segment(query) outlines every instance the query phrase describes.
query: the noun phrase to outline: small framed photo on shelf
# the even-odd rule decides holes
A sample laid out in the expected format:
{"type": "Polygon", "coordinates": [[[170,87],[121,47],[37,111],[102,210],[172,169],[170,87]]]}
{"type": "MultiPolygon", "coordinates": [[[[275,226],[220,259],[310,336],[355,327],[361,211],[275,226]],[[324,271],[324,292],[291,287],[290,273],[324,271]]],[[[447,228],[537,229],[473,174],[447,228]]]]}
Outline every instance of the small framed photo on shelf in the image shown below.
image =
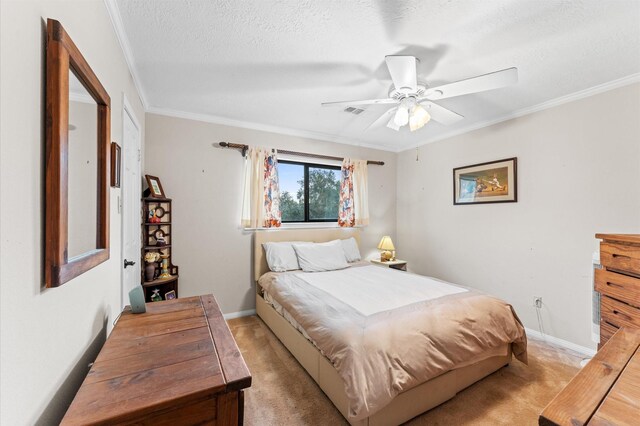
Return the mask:
{"type": "Polygon", "coordinates": [[[150,196],[156,198],[166,198],[159,178],[154,176],[149,175],[145,175],[146,180],[149,188],[150,196]]]}
{"type": "Polygon", "coordinates": [[[110,174],[110,183],[111,187],[119,188],[121,179],[121,147],[115,142],[111,142],[111,149],[110,153],[111,157],[110,174]]]}
{"type": "Polygon", "coordinates": [[[171,300],[176,299],[176,294],[174,290],[168,291],[170,292],[165,293],[165,300],[171,300]]]}
{"type": "Polygon", "coordinates": [[[489,162],[456,168],[453,171],[453,175],[454,205],[496,203],[517,202],[517,157],[489,162]]]}

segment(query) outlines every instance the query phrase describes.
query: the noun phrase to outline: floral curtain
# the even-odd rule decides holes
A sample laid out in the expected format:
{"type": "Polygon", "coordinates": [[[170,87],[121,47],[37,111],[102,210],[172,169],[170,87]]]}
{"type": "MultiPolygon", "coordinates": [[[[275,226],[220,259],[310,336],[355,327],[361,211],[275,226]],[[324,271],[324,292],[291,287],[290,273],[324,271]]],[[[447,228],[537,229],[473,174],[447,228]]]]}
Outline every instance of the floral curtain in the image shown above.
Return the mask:
{"type": "Polygon", "coordinates": [[[338,225],[342,227],[351,227],[355,226],[354,202],[353,183],[353,172],[354,166],[348,159],[344,159],[341,168],[341,183],[339,199],[338,225]]]}
{"type": "Polygon", "coordinates": [[[281,214],[279,206],[279,186],[277,170],[277,154],[275,150],[269,150],[262,148],[249,148],[245,161],[244,184],[241,220],[241,226],[245,228],[260,228],[279,227],[281,223],[281,214]]]}
{"type": "Polygon", "coordinates": [[[343,227],[365,226],[369,224],[368,193],[368,169],[366,160],[355,160],[344,158],[341,169],[342,175],[340,193],[338,219],[338,224],[343,227]]]}
{"type": "Polygon", "coordinates": [[[279,227],[281,224],[280,197],[279,188],[279,183],[277,167],[277,152],[273,150],[265,156],[264,165],[264,212],[263,227],[279,227]]]}

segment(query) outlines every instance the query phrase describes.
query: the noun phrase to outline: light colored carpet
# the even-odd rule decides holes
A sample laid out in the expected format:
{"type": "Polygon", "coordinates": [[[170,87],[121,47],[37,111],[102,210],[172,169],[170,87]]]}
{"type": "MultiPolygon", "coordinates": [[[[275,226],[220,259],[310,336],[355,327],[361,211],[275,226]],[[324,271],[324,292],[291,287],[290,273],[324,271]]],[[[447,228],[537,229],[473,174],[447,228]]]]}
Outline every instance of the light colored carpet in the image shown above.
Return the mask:
{"type": "MultiPolygon", "coordinates": [[[[455,398],[410,421],[407,425],[536,425],[539,414],[544,407],[568,382],[578,371],[581,358],[578,354],[549,345],[539,340],[529,339],[529,366],[515,360],[509,365],[459,393],[455,398]]],[[[349,425],[346,421],[302,367],[258,317],[252,316],[227,321],[252,375],[252,386],[245,392],[245,424],[250,426],[257,425],[349,425]]]]}

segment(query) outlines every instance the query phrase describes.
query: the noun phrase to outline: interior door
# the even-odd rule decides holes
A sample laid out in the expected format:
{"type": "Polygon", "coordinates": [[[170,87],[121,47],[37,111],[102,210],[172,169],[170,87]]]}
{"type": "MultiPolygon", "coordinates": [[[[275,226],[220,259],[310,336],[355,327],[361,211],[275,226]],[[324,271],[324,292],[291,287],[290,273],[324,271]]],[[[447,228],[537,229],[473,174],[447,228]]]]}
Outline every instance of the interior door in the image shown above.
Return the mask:
{"type": "Polygon", "coordinates": [[[128,292],[141,282],[141,189],[141,156],[140,152],[141,140],[141,132],[130,112],[125,106],[123,119],[122,175],[121,179],[123,204],[122,209],[123,214],[122,219],[123,224],[122,239],[123,264],[122,283],[122,307],[129,304],[128,292]]]}

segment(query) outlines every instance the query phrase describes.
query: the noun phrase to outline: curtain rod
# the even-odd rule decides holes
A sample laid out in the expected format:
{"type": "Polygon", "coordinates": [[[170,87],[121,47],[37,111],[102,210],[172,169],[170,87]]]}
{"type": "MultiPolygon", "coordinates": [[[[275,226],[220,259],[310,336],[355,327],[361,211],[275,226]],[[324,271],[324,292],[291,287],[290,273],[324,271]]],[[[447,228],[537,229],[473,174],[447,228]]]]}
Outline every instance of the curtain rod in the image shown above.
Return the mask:
{"type": "MultiPolygon", "coordinates": [[[[340,157],[317,154],[313,154],[293,151],[287,150],[282,150],[278,149],[278,153],[298,156],[312,158],[316,158],[321,159],[342,161],[345,158],[340,157]]],[[[226,148],[236,149],[240,150],[243,157],[246,156],[246,153],[249,147],[249,145],[224,142],[219,142],[219,146],[226,148]]],[[[367,160],[367,164],[378,165],[382,165],[386,164],[382,161],[367,160]]]]}

